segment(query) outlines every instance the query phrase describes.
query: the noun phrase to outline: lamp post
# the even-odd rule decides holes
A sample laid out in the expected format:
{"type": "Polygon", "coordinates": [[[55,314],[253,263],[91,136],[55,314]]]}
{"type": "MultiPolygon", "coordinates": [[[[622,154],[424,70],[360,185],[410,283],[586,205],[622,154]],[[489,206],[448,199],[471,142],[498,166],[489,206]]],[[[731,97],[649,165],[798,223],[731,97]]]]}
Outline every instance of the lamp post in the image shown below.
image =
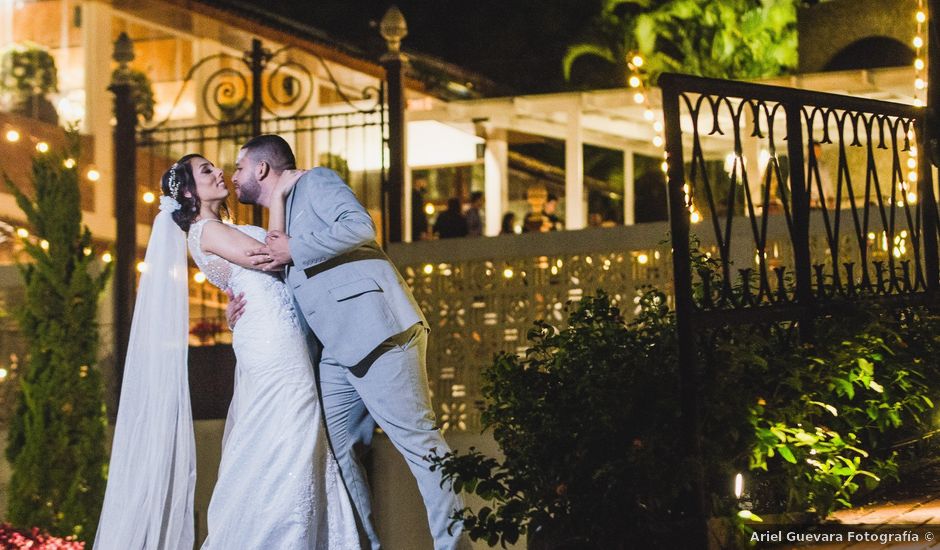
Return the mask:
{"type": "Polygon", "coordinates": [[[115,362],[117,389],[119,395],[133,314],[136,280],[135,266],[136,260],[136,202],[137,192],[136,169],[136,126],[137,120],[128,65],[134,59],[133,44],[127,34],[122,32],[114,44],[113,59],[119,64],[108,89],[115,95],[115,107],[116,123],[114,131],[115,170],[114,183],[114,210],[116,221],[116,257],[114,277],[114,316],[115,362]]]}
{"type": "Polygon", "coordinates": [[[383,213],[387,218],[388,242],[399,242],[403,241],[405,184],[406,174],[406,134],[404,69],[407,63],[407,57],[400,51],[401,41],[408,34],[407,25],[403,15],[396,6],[392,6],[384,15],[379,26],[380,34],[386,42],[388,51],[380,58],[386,72],[389,134],[388,143],[390,156],[389,161],[387,188],[382,192],[387,198],[387,212],[383,213]]]}

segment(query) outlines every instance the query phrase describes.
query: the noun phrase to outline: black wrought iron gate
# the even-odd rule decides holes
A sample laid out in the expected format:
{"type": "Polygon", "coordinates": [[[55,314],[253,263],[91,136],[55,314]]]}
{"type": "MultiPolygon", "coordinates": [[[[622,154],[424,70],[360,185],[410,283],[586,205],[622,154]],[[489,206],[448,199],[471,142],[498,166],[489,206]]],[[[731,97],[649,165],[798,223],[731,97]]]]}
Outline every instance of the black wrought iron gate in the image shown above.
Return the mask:
{"type": "MultiPolygon", "coordinates": [[[[240,57],[224,53],[213,55],[194,63],[186,76],[169,113],[155,124],[140,124],[133,102],[134,87],[128,79],[120,77],[133,57],[132,43],[124,34],[115,45],[115,59],[120,65],[111,88],[116,97],[115,162],[115,186],[118,230],[115,278],[117,357],[118,371],[122,366],[132,314],[135,282],[134,262],[137,255],[136,222],[152,219],[157,213],[161,174],[176,160],[187,153],[200,153],[231,175],[240,145],[255,135],[270,133],[281,135],[293,146],[299,167],[325,166],[337,170],[376,219],[381,239],[387,236],[391,216],[386,214],[390,194],[401,192],[403,182],[397,180],[393,190],[389,184],[389,168],[392,164],[389,151],[402,156],[403,144],[391,139],[388,94],[385,79],[350,96],[342,84],[335,79],[328,64],[313,53],[305,52],[319,61],[331,85],[325,87],[333,100],[316,102],[318,85],[310,69],[293,59],[290,46],[271,52],[257,39],[252,40],[252,49],[240,57]]],[[[234,199],[229,202],[236,222],[263,225],[262,208],[238,205],[234,199]]],[[[396,105],[404,108],[400,97],[396,105]]]]}
{"type": "MultiPolygon", "coordinates": [[[[925,109],[908,105],[778,87],[667,74],[660,77],[665,121],[671,236],[674,258],[675,304],[679,337],[683,435],[697,481],[690,508],[702,520],[707,513],[701,460],[699,382],[697,335],[704,327],[782,320],[794,320],[804,338],[812,338],[810,321],[838,300],[875,301],[889,304],[936,303],[938,286],[938,213],[930,163],[926,161],[925,109]],[[705,251],[717,265],[717,269],[695,269],[691,256],[700,243],[692,234],[691,211],[703,220],[693,233],[715,246],[705,251]],[[784,225],[784,244],[768,244],[769,228],[784,225]],[[708,159],[723,158],[725,171],[708,170],[708,159]]],[[[698,539],[705,542],[704,521],[698,539]]]]}

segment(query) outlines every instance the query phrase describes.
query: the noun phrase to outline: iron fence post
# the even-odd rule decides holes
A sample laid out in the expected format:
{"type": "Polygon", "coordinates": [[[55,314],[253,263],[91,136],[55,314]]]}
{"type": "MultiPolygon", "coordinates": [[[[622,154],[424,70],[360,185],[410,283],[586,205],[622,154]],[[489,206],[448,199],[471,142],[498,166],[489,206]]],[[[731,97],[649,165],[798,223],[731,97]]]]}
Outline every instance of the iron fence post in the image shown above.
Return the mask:
{"type": "Polygon", "coordinates": [[[400,50],[400,42],[407,34],[407,26],[404,18],[398,7],[392,6],[385,14],[380,25],[381,36],[387,41],[388,51],[380,58],[386,72],[387,88],[389,140],[388,138],[389,156],[387,187],[382,193],[387,193],[387,212],[382,212],[388,219],[388,242],[399,242],[403,240],[404,216],[403,207],[407,164],[406,153],[406,133],[405,104],[404,69],[407,63],[407,58],[400,50]]]}
{"type": "MultiPolygon", "coordinates": [[[[262,84],[263,71],[270,54],[263,47],[260,39],[252,38],[252,50],[249,53],[252,89],[251,104],[251,116],[252,136],[259,136],[262,132],[263,99],[262,84]]],[[[263,210],[261,205],[255,204],[252,208],[252,224],[263,227],[263,210]]]]}
{"type": "Polygon", "coordinates": [[[115,265],[114,280],[114,323],[116,387],[119,396],[133,315],[136,281],[135,264],[137,256],[136,229],[136,198],[137,194],[136,167],[136,134],[137,114],[132,96],[133,88],[128,76],[128,63],[134,59],[133,44],[126,33],[122,33],[115,43],[113,57],[119,64],[109,89],[115,96],[114,165],[114,209],[116,221],[115,265]]]}
{"type": "Polygon", "coordinates": [[[671,222],[671,236],[674,276],[674,293],[678,342],[679,380],[682,426],[682,437],[689,466],[691,489],[686,511],[691,518],[693,530],[690,534],[687,548],[705,550],[708,546],[707,507],[705,495],[704,468],[701,444],[700,400],[695,321],[695,308],[693,297],[690,245],[690,213],[685,200],[683,149],[680,121],[679,90],[669,75],[663,75],[658,82],[662,92],[665,130],[669,209],[671,222]]]}
{"type": "Polygon", "coordinates": [[[800,333],[804,341],[812,341],[812,310],[813,300],[811,259],[809,237],[810,214],[809,209],[809,195],[806,185],[806,180],[801,103],[796,101],[784,102],[786,117],[786,134],[793,219],[792,245],[793,245],[796,302],[803,308],[803,313],[800,317],[800,333]]]}
{"type": "Polygon", "coordinates": [[[940,54],[940,17],[933,17],[940,14],[940,0],[928,0],[927,45],[928,82],[934,84],[927,87],[927,100],[925,112],[920,118],[924,126],[917,129],[918,147],[921,159],[925,159],[930,162],[918,162],[919,180],[919,193],[922,204],[924,231],[924,259],[928,290],[935,293],[940,287],[940,261],[938,257],[938,214],[933,182],[933,167],[940,167],[940,130],[937,126],[940,120],[940,54]]]}

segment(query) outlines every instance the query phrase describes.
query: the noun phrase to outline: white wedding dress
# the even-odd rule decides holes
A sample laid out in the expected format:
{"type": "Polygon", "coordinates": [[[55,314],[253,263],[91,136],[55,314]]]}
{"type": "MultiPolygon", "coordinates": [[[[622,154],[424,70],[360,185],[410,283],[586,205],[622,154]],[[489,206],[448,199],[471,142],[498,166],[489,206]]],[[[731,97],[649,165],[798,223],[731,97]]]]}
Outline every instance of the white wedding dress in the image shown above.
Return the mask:
{"type": "MultiPolygon", "coordinates": [[[[303,333],[296,318],[289,290],[277,275],[244,268],[201,250],[200,239],[205,223],[221,223],[202,219],[191,226],[188,236],[189,250],[198,266],[215,286],[245,295],[246,307],[233,332],[233,347],[236,357],[235,389],[225,426],[220,470],[208,510],[208,537],[201,548],[215,550],[269,550],[355,550],[360,547],[352,508],[327,441],[321,415],[313,368],[303,333]]],[[[239,230],[263,243],[266,231],[257,226],[234,226],[239,230]]]]}

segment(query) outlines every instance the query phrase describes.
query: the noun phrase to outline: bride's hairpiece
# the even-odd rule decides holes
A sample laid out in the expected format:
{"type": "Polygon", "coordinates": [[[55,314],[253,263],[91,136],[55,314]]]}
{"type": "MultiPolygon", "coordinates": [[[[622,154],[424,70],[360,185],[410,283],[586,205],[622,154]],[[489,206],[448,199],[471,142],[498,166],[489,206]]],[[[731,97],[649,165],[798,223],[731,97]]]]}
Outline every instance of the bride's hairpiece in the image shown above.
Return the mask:
{"type": "Polygon", "coordinates": [[[170,193],[170,197],[177,200],[179,184],[179,179],[177,178],[176,171],[179,167],[179,163],[174,163],[171,167],[169,173],[168,186],[170,193]]]}
{"type": "Polygon", "coordinates": [[[169,169],[168,185],[170,196],[162,195],[160,199],[160,205],[159,209],[162,211],[167,210],[171,212],[179,210],[181,206],[177,199],[179,186],[179,181],[176,174],[176,170],[180,167],[178,163],[174,163],[169,169]]]}

